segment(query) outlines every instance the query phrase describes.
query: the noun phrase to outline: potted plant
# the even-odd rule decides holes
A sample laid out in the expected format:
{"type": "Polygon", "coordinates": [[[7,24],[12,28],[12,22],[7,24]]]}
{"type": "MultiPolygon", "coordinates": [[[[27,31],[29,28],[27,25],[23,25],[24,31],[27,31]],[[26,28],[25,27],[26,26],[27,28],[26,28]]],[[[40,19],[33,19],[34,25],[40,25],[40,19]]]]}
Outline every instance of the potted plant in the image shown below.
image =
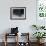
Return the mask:
{"type": "Polygon", "coordinates": [[[46,38],[43,36],[46,36],[45,34],[46,34],[45,32],[36,32],[33,34],[37,39],[38,43],[42,43],[39,41],[43,38],[46,38]]]}
{"type": "Polygon", "coordinates": [[[38,26],[36,25],[32,25],[32,27],[36,29],[37,30],[38,30],[38,26]]]}
{"type": "Polygon", "coordinates": [[[45,26],[41,26],[40,29],[45,29],[45,26]]]}
{"type": "Polygon", "coordinates": [[[33,25],[31,26],[37,30],[41,29],[45,29],[45,26],[41,26],[33,25]]]}

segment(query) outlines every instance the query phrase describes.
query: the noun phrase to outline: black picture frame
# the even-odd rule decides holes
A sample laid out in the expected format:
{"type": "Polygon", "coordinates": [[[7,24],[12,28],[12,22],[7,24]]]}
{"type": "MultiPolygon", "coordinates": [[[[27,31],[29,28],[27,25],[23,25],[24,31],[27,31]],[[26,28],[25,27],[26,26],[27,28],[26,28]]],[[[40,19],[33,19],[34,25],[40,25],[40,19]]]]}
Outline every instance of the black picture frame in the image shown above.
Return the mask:
{"type": "Polygon", "coordinates": [[[11,7],[10,10],[10,19],[13,20],[25,20],[26,18],[26,7],[11,7]]]}

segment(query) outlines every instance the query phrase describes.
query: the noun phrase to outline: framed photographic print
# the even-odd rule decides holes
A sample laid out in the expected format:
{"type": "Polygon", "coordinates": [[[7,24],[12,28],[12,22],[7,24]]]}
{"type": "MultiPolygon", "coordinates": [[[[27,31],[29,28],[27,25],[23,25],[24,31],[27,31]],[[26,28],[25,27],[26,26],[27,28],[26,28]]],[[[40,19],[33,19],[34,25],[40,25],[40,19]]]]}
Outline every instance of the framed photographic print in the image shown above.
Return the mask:
{"type": "Polygon", "coordinates": [[[26,7],[11,7],[10,10],[10,19],[13,20],[22,20],[26,19],[26,7]]]}

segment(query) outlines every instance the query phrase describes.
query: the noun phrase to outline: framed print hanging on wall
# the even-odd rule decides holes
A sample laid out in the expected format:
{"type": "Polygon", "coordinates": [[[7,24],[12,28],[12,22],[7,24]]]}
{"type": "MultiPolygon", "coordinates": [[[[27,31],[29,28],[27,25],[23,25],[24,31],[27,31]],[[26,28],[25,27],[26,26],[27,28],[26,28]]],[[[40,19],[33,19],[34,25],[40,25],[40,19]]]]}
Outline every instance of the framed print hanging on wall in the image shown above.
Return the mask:
{"type": "Polygon", "coordinates": [[[10,10],[10,19],[13,20],[25,20],[26,18],[26,7],[11,7],[10,10]]]}

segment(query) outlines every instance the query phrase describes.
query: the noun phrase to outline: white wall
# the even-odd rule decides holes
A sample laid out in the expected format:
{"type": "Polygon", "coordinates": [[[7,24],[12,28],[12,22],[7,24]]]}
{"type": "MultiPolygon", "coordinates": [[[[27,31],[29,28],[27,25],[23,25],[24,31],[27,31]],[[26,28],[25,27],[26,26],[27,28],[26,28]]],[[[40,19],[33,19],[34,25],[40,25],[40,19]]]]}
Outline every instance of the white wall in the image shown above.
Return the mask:
{"type": "Polygon", "coordinates": [[[33,34],[31,33],[35,31],[32,31],[31,26],[32,24],[36,24],[36,0],[0,0],[0,34],[1,34],[7,31],[8,33],[9,29],[8,31],[6,30],[12,27],[17,27],[15,26],[19,27],[19,31],[22,32],[30,32],[30,36],[31,35],[33,34]],[[26,20],[10,20],[10,7],[26,7],[26,20]]]}
{"type": "Polygon", "coordinates": [[[18,26],[19,27],[19,31],[22,32],[28,32],[32,30],[29,30],[29,28],[32,24],[36,24],[36,0],[2,0],[4,1],[1,0],[0,3],[0,33],[4,32],[4,30],[9,28],[18,26]],[[10,20],[10,7],[26,7],[26,20],[10,20]]]}

